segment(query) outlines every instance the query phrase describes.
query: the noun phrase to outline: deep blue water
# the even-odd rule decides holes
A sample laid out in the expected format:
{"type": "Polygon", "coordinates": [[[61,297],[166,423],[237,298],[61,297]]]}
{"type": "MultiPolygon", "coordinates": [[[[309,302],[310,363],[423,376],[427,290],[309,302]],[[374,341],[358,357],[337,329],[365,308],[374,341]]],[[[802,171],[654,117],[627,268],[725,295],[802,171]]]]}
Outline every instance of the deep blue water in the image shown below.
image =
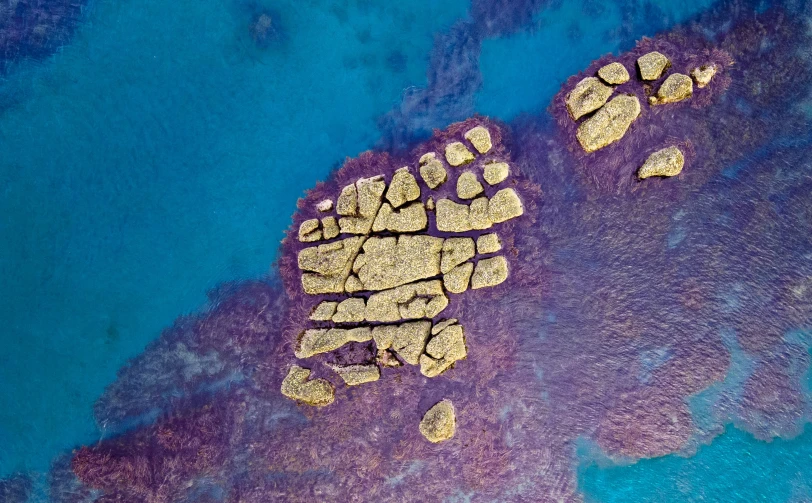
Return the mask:
{"type": "MultiPolygon", "coordinates": [[[[93,421],[92,405],[126,360],[137,354],[178,316],[205,305],[207,291],[222,282],[261,276],[269,269],[298,197],[345,158],[375,146],[384,135],[377,120],[398,104],[405,89],[424,86],[434,38],[468,14],[466,0],[353,1],[197,2],[99,0],[89,9],[72,42],[43,62],[22,61],[0,84],[0,300],[0,341],[0,477],[16,471],[45,471],[54,456],[81,443],[93,442],[104,433],[93,421]],[[261,47],[252,40],[249,27],[257,11],[271,12],[277,34],[261,47]]],[[[678,23],[708,7],[710,2],[656,2],[656,19],[643,9],[627,34],[614,31],[622,19],[616,3],[603,3],[601,16],[584,16],[585,3],[565,1],[540,13],[518,34],[484,40],[478,63],[483,82],[474,99],[476,111],[508,120],[521,113],[541,113],[564,80],[604,53],[621,51],[636,39],[678,23]]],[[[581,485],[591,501],[810,501],[809,474],[812,470],[812,430],[794,439],[764,443],[730,427],[691,458],[671,456],[620,467],[583,460],[581,485]]],[[[438,113],[433,127],[447,125],[438,113]]]]}

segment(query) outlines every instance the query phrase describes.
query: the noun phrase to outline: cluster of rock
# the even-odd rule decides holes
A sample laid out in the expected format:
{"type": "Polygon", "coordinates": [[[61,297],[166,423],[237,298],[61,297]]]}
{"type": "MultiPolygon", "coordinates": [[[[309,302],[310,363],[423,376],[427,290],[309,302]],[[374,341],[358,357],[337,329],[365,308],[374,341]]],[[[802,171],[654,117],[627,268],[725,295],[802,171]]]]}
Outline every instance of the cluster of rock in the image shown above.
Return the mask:
{"type": "MultiPolygon", "coordinates": [[[[582,148],[587,152],[593,152],[618,141],[623,138],[631,125],[641,113],[641,105],[639,99],[631,94],[627,94],[616,96],[610,100],[616,86],[628,82],[631,78],[627,69],[620,62],[613,62],[599,69],[596,77],[588,77],[580,81],[565,98],[565,103],[571,118],[576,121],[584,117],[577,130],[576,136],[582,148]]],[[[649,105],[653,106],[679,102],[691,97],[693,93],[693,80],[687,75],[673,72],[660,85],[655,95],[649,97],[649,105]]],[[[661,53],[653,51],[638,58],[637,63],[640,79],[644,81],[655,81],[661,78],[671,66],[669,59],[661,53]]],[[[705,87],[716,73],[715,65],[696,67],[691,73],[699,88],[705,87]]]]}

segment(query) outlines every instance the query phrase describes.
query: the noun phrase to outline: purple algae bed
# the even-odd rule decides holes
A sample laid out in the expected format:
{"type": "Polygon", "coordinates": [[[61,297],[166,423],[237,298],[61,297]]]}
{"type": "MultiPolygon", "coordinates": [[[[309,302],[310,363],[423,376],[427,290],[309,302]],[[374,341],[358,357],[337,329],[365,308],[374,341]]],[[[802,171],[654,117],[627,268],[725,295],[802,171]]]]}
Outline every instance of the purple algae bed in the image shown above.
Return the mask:
{"type": "MultiPolygon", "coordinates": [[[[812,67],[801,51],[812,45],[806,26],[779,9],[739,16],[731,6],[651,39],[644,39],[620,57],[604,57],[568,81],[550,105],[550,116],[522,116],[508,124],[480,116],[456,124],[405,150],[360,154],[310,191],[301,203],[272,274],[265,280],[224,285],[213,293],[210,311],[180,319],[123,370],[96,405],[96,419],[121,435],[78,449],[55,465],[49,483],[54,501],[143,502],[204,501],[250,502],[379,501],[583,501],[577,478],[577,444],[587,440],[615,460],[693,453],[732,423],[762,440],[799,435],[811,412],[806,388],[812,320],[812,175],[809,119],[797,105],[807,97],[812,67]],[[502,225],[512,274],[500,287],[457,295],[442,316],[459,318],[465,327],[469,357],[438,378],[426,380],[415,367],[383,368],[381,380],[353,388],[337,386],[335,403],[323,408],[302,407],[280,395],[280,383],[293,359],[291,331],[300,326],[312,303],[296,288],[300,276],[292,262],[300,246],[291,237],[315,203],[356,177],[390,173],[476,124],[485,124],[499,136],[525,207],[525,216],[502,225]],[[631,69],[637,56],[657,49],[671,58],[673,71],[688,72],[694,65],[715,62],[721,69],[712,82],[685,102],[644,110],[622,141],[588,156],[580,148],[561,102],[572,85],[612,59],[631,69]],[[438,445],[426,442],[416,427],[425,411],[442,398],[451,398],[457,411],[457,434],[438,445]],[[650,153],[671,144],[679,144],[687,154],[685,170],[678,177],[637,181],[635,171],[650,153]],[[701,415],[691,404],[712,389],[701,415]],[[744,359],[750,364],[744,376],[734,363],[744,359]]],[[[355,362],[373,355],[372,344],[355,344],[331,358],[355,362]]],[[[26,481],[11,479],[2,488],[13,496],[28,492],[26,481]]],[[[645,87],[635,78],[617,90],[645,97],[645,87]]],[[[338,381],[315,362],[316,375],[338,381]]]]}

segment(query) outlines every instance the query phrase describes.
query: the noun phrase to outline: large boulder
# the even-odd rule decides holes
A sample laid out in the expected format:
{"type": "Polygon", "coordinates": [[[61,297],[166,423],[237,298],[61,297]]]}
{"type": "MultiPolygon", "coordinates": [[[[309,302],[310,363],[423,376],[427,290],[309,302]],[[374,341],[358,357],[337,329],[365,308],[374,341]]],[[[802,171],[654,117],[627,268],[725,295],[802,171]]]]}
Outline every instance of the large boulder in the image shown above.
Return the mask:
{"type": "Polygon", "coordinates": [[[582,123],[577,130],[576,136],[582,147],[587,152],[593,152],[619,140],[623,137],[631,124],[639,115],[641,111],[640,103],[637,97],[629,95],[621,95],[613,99],[591,117],[582,123]]]}

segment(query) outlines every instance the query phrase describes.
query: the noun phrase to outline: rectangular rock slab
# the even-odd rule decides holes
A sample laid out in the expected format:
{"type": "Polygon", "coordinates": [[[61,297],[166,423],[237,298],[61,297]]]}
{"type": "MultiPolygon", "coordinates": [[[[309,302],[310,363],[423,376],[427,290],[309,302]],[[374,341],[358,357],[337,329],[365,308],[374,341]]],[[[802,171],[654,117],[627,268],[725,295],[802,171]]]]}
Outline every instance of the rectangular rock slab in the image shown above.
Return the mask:
{"type": "Polygon", "coordinates": [[[443,238],[422,235],[402,235],[398,237],[371,237],[364,243],[362,265],[358,267],[357,275],[366,290],[376,291],[389,289],[415,281],[439,275],[443,238]]]}

